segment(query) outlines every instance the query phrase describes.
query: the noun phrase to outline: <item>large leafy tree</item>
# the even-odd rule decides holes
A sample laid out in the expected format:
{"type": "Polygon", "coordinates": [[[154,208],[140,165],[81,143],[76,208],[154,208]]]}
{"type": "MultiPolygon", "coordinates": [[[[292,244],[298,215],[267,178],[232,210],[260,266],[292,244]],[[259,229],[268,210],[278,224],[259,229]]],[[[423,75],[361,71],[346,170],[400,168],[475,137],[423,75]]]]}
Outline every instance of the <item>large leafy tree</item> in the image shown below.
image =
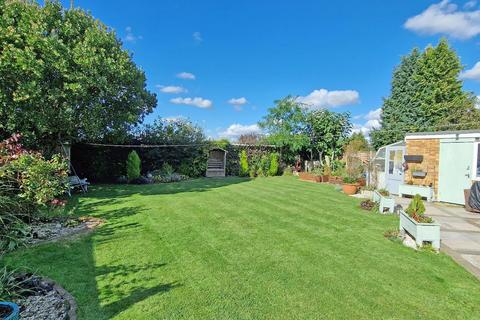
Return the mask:
{"type": "Polygon", "coordinates": [[[300,152],[309,148],[310,144],[310,138],[307,129],[307,121],[306,123],[307,114],[306,110],[300,105],[295,97],[288,96],[280,100],[275,101],[276,106],[269,109],[267,114],[259,124],[267,132],[266,141],[282,148],[282,158],[288,163],[293,163],[294,159],[300,152]]]}
{"type": "Polygon", "coordinates": [[[474,128],[479,126],[480,113],[475,108],[475,99],[473,94],[464,91],[462,82],[459,78],[462,67],[459,57],[449,46],[447,40],[442,39],[436,47],[429,46],[422,52],[415,48],[409,55],[402,58],[400,65],[394,70],[390,96],[384,100],[382,108],[381,127],[371,133],[372,143],[377,148],[403,139],[406,133],[411,132],[474,128]]]}
{"type": "Polygon", "coordinates": [[[311,149],[319,152],[321,160],[324,156],[328,156],[332,159],[336,159],[342,154],[344,145],[347,141],[352,129],[352,124],[350,120],[350,114],[347,112],[341,113],[330,111],[325,109],[311,111],[307,116],[308,130],[311,140],[311,149]]]}
{"type": "Polygon", "coordinates": [[[180,118],[178,119],[171,119],[159,118],[150,124],[145,124],[136,130],[134,134],[136,138],[144,144],[187,145],[198,145],[206,143],[206,138],[202,128],[194,124],[189,120],[180,118]]]}
{"type": "Polygon", "coordinates": [[[27,144],[45,147],[52,146],[60,141],[69,140],[73,141],[105,139],[125,131],[142,120],[145,114],[151,112],[156,103],[156,96],[145,89],[145,73],[135,65],[130,54],[122,48],[122,44],[113,31],[87,13],[79,9],[66,10],[56,1],[46,1],[43,7],[32,1],[20,0],[18,1],[0,1],[0,135],[8,135],[13,132],[20,132],[27,144]]]}

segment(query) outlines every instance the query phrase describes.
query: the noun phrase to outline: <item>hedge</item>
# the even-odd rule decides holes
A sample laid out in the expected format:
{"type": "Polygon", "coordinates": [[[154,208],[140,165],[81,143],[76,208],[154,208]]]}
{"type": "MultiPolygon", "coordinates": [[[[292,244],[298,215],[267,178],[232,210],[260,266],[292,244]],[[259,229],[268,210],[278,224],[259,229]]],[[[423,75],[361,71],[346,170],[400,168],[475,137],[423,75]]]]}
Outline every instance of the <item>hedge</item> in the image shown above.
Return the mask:
{"type": "MultiPolygon", "coordinates": [[[[208,151],[216,145],[212,142],[204,145],[185,147],[159,147],[155,148],[135,147],[116,147],[85,144],[73,144],[71,151],[71,160],[77,174],[82,178],[88,178],[90,181],[100,183],[115,183],[120,176],[126,176],[126,160],[129,154],[133,149],[137,152],[141,160],[142,175],[160,169],[164,163],[170,164],[175,170],[175,171],[190,177],[199,177],[205,175],[208,151]]],[[[239,175],[239,155],[242,150],[246,151],[249,160],[255,157],[260,157],[276,151],[276,148],[271,146],[251,145],[240,145],[230,144],[225,147],[227,154],[226,175],[239,175]]]]}

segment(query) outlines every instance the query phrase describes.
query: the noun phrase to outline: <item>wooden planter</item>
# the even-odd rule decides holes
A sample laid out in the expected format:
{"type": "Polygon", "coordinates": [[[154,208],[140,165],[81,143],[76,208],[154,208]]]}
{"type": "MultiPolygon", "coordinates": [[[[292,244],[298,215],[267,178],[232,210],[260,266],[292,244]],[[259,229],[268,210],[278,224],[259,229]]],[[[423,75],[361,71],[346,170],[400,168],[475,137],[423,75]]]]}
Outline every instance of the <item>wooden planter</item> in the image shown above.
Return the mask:
{"type": "Polygon", "coordinates": [[[353,195],[357,193],[358,186],[356,185],[358,184],[343,184],[342,187],[343,192],[348,195],[353,195]]]}
{"type": "Polygon", "coordinates": [[[328,175],[323,175],[322,178],[322,182],[326,183],[330,182],[329,181],[330,176],[328,175]]]}
{"type": "Polygon", "coordinates": [[[361,193],[364,197],[372,200],[373,199],[374,191],[368,190],[361,190],[361,193]]]}
{"type": "Polygon", "coordinates": [[[336,184],[341,184],[343,183],[343,179],[342,177],[330,176],[329,179],[329,183],[336,184]]]}
{"type": "Polygon", "coordinates": [[[399,187],[399,196],[402,197],[405,195],[414,196],[418,194],[422,197],[426,198],[428,202],[432,201],[433,197],[433,189],[430,187],[414,185],[402,184],[399,187]]]}
{"type": "Polygon", "coordinates": [[[318,182],[316,183],[322,182],[322,178],[321,176],[317,176],[313,174],[306,172],[300,172],[299,174],[299,178],[304,181],[305,181],[318,182]]]}
{"type": "Polygon", "coordinates": [[[406,232],[414,238],[418,246],[422,246],[424,243],[424,241],[431,242],[433,248],[439,251],[440,247],[440,225],[435,223],[419,223],[413,219],[406,213],[402,210],[400,213],[400,232],[406,232]]]}
{"type": "Polygon", "coordinates": [[[388,209],[388,212],[393,213],[395,207],[395,203],[394,199],[388,196],[381,195],[376,189],[373,193],[373,201],[379,203],[379,210],[381,214],[385,213],[385,209],[388,209]]]}

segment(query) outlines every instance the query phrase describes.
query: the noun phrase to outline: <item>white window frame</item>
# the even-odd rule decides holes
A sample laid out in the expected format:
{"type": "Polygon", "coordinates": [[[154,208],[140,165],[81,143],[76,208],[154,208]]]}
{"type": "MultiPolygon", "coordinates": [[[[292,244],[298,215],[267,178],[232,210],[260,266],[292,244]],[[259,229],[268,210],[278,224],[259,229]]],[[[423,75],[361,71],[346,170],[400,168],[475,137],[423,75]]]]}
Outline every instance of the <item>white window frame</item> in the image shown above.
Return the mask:
{"type": "Polygon", "coordinates": [[[476,142],[472,145],[474,145],[473,159],[472,170],[472,180],[479,181],[480,181],[480,175],[478,174],[477,165],[478,161],[479,161],[478,157],[479,153],[480,142],[476,142]]]}

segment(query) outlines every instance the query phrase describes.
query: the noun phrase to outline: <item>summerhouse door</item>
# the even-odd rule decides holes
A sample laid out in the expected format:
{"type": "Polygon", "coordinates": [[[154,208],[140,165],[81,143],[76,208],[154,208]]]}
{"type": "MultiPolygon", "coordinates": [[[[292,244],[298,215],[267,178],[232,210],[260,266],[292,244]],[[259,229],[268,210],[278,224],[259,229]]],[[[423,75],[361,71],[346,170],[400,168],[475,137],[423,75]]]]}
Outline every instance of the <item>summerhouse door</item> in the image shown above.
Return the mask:
{"type": "Polygon", "coordinates": [[[464,194],[464,189],[468,189],[471,187],[473,171],[472,169],[473,157],[473,149],[474,141],[454,141],[445,142],[441,141],[440,146],[439,168],[438,197],[439,201],[447,202],[451,203],[465,205],[464,194]]]}
{"type": "Polygon", "coordinates": [[[387,149],[386,162],[386,187],[388,191],[392,194],[398,194],[400,184],[403,184],[404,180],[403,159],[405,151],[405,147],[390,147],[387,149]]]}

